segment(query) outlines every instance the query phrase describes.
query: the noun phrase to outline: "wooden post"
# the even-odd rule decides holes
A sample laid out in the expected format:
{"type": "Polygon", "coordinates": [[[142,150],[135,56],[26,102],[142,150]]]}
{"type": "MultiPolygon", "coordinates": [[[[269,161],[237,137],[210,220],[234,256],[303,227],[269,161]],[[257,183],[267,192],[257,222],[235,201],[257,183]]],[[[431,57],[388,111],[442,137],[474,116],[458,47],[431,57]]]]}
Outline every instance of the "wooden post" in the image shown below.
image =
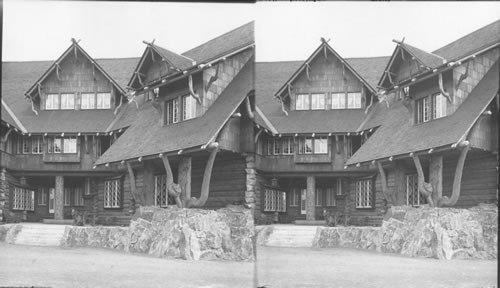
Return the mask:
{"type": "Polygon", "coordinates": [[[55,190],[54,211],[54,219],[59,220],[63,220],[64,218],[64,176],[60,175],[56,175],[58,176],[55,176],[55,190]]]}
{"type": "Polygon", "coordinates": [[[463,169],[467,153],[470,148],[469,141],[464,141],[459,145],[464,146],[461,151],[457,164],[455,173],[454,178],[452,194],[450,198],[446,196],[440,198],[438,205],[441,206],[454,206],[456,203],[460,195],[462,175],[463,173],[463,169]]]}
{"type": "Polygon", "coordinates": [[[143,177],[144,187],[143,191],[144,201],[143,205],[154,205],[154,168],[151,162],[152,161],[144,161],[144,173],[143,177]]]}
{"type": "Polygon", "coordinates": [[[389,205],[393,205],[394,201],[392,195],[391,196],[388,190],[387,181],[387,180],[385,172],[380,161],[377,161],[377,166],[379,171],[380,177],[381,175],[382,190],[384,197],[388,204],[389,205]]]}
{"type": "Polygon", "coordinates": [[[213,164],[217,153],[219,148],[218,149],[219,143],[215,142],[209,145],[211,152],[206,165],[203,177],[202,185],[201,190],[201,194],[199,199],[194,198],[194,197],[190,199],[189,203],[189,207],[200,207],[204,206],[208,198],[209,192],[210,181],[212,173],[213,164]]]}
{"type": "Polygon", "coordinates": [[[138,194],[137,196],[137,191],[135,177],[133,170],[131,166],[130,162],[126,162],[130,180],[131,192],[133,198],[137,206],[138,205],[142,205],[143,203],[141,197],[140,198],[138,194]]]}
{"type": "Polygon", "coordinates": [[[176,204],[179,208],[183,208],[185,206],[180,197],[182,190],[181,190],[179,185],[178,185],[173,182],[173,175],[171,167],[167,156],[166,155],[162,155],[161,159],[162,159],[166,172],[166,184],[168,195],[172,196],[175,198],[176,204]]]}
{"type": "Polygon", "coordinates": [[[412,156],[412,157],[414,161],[416,168],[418,176],[418,189],[420,193],[426,197],[427,201],[431,207],[434,207],[434,203],[432,199],[432,186],[424,181],[424,175],[419,156],[415,155],[412,156]]]}
{"type": "Polygon", "coordinates": [[[406,167],[397,161],[395,161],[395,183],[396,185],[395,194],[393,194],[394,206],[405,205],[406,203],[406,184],[405,171],[406,167]]]}
{"type": "Polygon", "coordinates": [[[181,188],[182,193],[181,195],[181,199],[185,204],[190,198],[191,200],[191,185],[192,163],[192,157],[181,157],[179,161],[178,170],[179,184],[181,188]]]}
{"type": "Polygon", "coordinates": [[[315,220],[315,192],[316,188],[315,181],[315,176],[307,176],[307,180],[306,201],[306,220],[315,220]]]}
{"type": "Polygon", "coordinates": [[[337,135],[335,135],[335,139],[336,153],[339,154],[340,152],[339,136],[337,135]]]}
{"type": "Polygon", "coordinates": [[[442,196],[442,180],[443,156],[439,155],[433,155],[430,159],[430,171],[429,180],[433,190],[432,197],[434,203],[438,203],[439,200],[442,196]]]}

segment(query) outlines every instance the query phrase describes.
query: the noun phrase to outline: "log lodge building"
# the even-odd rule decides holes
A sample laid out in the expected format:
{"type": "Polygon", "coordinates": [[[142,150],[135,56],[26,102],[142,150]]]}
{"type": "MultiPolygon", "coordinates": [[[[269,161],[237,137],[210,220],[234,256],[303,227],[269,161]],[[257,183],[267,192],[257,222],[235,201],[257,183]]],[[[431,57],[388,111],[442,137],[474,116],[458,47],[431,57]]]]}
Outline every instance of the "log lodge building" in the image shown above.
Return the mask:
{"type": "Polygon", "coordinates": [[[138,206],[221,208],[231,204],[253,208],[256,221],[291,223],[323,221],[326,215],[339,215],[349,225],[380,225],[387,207],[402,205],[422,205],[468,207],[483,203],[497,202],[498,141],[500,25],[499,20],[432,52],[426,52],[403,41],[396,41],[391,57],[342,58],[324,38],[306,61],[256,62],[253,21],[178,55],[149,41],[140,58],[94,59],[74,40],[56,61],[2,62],[0,194],[0,221],[65,222],[76,210],[101,225],[127,225],[138,206]]]}

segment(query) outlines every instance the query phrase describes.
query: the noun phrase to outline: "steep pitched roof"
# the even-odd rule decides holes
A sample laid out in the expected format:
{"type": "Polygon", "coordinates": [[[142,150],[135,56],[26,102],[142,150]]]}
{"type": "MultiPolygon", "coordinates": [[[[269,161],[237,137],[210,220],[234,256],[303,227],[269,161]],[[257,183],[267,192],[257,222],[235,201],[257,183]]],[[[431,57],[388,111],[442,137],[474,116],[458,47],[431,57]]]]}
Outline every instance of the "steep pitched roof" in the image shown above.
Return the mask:
{"type": "Polygon", "coordinates": [[[22,132],[26,132],[25,128],[22,124],[12,112],[3,99],[1,99],[1,112],[2,118],[1,120],[16,128],[22,132]]]}
{"type": "Polygon", "coordinates": [[[200,117],[161,127],[157,110],[152,105],[150,101],[144,104],[137,112],[132,124],[116,142],[96,161],[96,165],[108,163],[169,152],[205,145],[217,134],[235,110],[242,102],[250,91],[253,90],[253,78],[254,70],[253,59],[251,59],[242,69],[207,111],[200,117]]]}
{"type": "Polygon", "coordinates": [[[176,53],[161,47],[155,44],[150,45],[164,58],[177,68],[183,70],[192,66],[195,65],[195,61],[192,59],[182,55],[176,53]]]}
{"type": "Polygon", "coordinates": [[[401,47],[404,49],[414,57],[420,62],[427,67],[434,68],[435,68],[442,65],[446,60],[442,57],[438,55],[428,52],[425,51],[413,46],[406,43],[400,43],[401,47]]]}
{"type": "MultiPolygon", "coordinates": [[[[349,110],[309,111],[290,111],[286,117],[281,109],[281,105],[274,97],[278,90],[301,66],[305,62],[301,61],[287,61],[283,62],[256,62],[256,104],[267,118],[278,131],[280,133],[314,133],[345,132],[354,132],[359,127],[365,116],[364,111],[359,109],[349,110]]],[[[346,58],[345,60],[357,70],[359,74],[372,84],[380,75],[388,57],[374,57],[372,58],[346,58]]]]}
{"type": "Polygon", "coordinates": [[[445,58],[449,61],[453,61],[459,59],[463,57],[500,42],[500,19],[490,24],[468,34],[432,52],[445,58]]]}
{"type": "MultiPolygon", "coordinates": [[[[453,144],[458,142],[467,133],[483,111],[499,91],[499,69],[497,61],[472,91],[467,98],[455,112],[449,116],[417,125],[414,125],[407,109],[400,101],[393,105],[388,112],[391,117],[386,117],[382,125],[352,157],[345,163],[348,165],[410,153],[453,144]]],[[[385,105],[383,102],[377,105],[385,105]]]]}
{"type": "Polygon", "coordinates": [[[248,23],[234,29],[202,44],[181,54],[192,59],[193,59],[199,63],[206,62],[217,58],[252,44],[254,43],[254,20],[248,23]]]}
{"type": "MultiPolygon", "coordinates": [[[[25,100],[23,93],[29,89],[30,85],[36,81],[51,65],[53,61],[28,61],[26,62],[2,62],[2,88],[1,93],[2,99],[10,108],[14,114],[30,133],[71,132],[103,132],[114,116],[112,111],[106,110],[92,111],[94,110],[76,111],[40,111],[37,117],[31,110],[31,104],[25,100]]],[[[95,61],[103,64],[108,74],[112,77],[116,77],[118,83],[124,83],[127,74],[130,75],[137,62],[138,58],[125,58],[123,59],[96,59],[95,61]]],[[[6,114],[2,113],[2,118],[7,117],[6,114]]]]}

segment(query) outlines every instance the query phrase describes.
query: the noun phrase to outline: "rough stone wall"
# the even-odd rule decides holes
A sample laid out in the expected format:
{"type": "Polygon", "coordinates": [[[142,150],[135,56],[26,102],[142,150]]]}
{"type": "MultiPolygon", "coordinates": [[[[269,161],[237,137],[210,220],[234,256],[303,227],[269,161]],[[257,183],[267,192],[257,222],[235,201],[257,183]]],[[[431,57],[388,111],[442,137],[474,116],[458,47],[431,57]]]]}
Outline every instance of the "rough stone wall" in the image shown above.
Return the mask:
{"type": "Polygon", "coordinates": [[[1,218],[0,222],[22,222],[24,215],[23,211],[16,211],[11,209],[11,205],[10,201],[13,189],[13,184],[19,184],[19,180],[13,176],[3,167],[0,171],[0,214],[1,218]]]}
{"type": "Polygon", "coordinates": [[[391,218],[383,222],[382,227],[325,227],[318,230],[313,246],[322,248],[333,247],[346,247],[376,250],[380,252],[401,254],[412,257],[429,257],[441,259],[496,259],[498,242],[498,206],[490,204],[484,204],[468,209],[440,208],[414,208],[406,206],[393,206],[391,210],[391,218]]]}
{"type": "Polygon", "coordinates": [[[135,214],[129,227],[71,227],[67,229],[63,246],[85,246],[111,248],[128,252],[143,253],[159,257],[178,258],[190,260],[235,260],[242,261],[255,260],[253,239],[255,234],[254,224],[250,210],[237,206],[233,206],[215,211],[198,209],[182,209],[178,208],[164,209],[149,207],[141,207],[135,214]]]}
{"type": "Polygon", "coordinates": [[[253,212],[255,209],[255,205],[256,201],[255,201],[257,178],[256,173],[255,156],[253,155],[248,155],[245,157],[246,163],[246,184],[245,201],[246,203],[251,205],[253,212]]]}

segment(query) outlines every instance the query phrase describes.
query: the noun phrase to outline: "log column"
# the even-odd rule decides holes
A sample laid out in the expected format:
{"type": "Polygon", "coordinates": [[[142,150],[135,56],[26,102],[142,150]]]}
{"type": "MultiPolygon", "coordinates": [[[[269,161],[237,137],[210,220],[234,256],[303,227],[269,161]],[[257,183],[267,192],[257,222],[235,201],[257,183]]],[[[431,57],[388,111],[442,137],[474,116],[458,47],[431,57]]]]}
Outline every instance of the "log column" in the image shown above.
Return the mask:
{"type": "Polygon", "coordinates": [[[151,206],[154,205],[154,191],[155,187],[154,178],[154,168],[152,164],[152,161],[144,161],[144,173],[143,177],[144,185],[144,189],[143,193],[144,197],[144,201],[143,205],[147,206],[151,206]]]}
{"type": "Polygon", "coordinates": [[[307,176],[307,181],[306,202],[306,220],[315,220],[315,176],[307,176]]]}
{"type": "Polygon", "coordinates": [[[430,173],[429,177],[430,183],[433,189],[432,198],[434,202],[434,203],[438,203],[439,200],[442,196],[442,180],[443,160],[443,156],[439,155],[435,156],[431,156],[430,161],[430,173]]]}
{"type": "Polygon", "coordinates": [[[64,176],[58,175],[59,176],[55,176],[55,187],[54,214],[54,219],[59,220],[65,219],[64,218],[64,176]]]}
{"type": "Polygon", "coordinates": [[[178,181],[181,188],[182,193],[181,195],[181,199],[183,203],[187,203],[185,201],[191,199],[191,185],[192,163],[192,157],[183,157],[179,159],[178,170],[178,181]]]}

